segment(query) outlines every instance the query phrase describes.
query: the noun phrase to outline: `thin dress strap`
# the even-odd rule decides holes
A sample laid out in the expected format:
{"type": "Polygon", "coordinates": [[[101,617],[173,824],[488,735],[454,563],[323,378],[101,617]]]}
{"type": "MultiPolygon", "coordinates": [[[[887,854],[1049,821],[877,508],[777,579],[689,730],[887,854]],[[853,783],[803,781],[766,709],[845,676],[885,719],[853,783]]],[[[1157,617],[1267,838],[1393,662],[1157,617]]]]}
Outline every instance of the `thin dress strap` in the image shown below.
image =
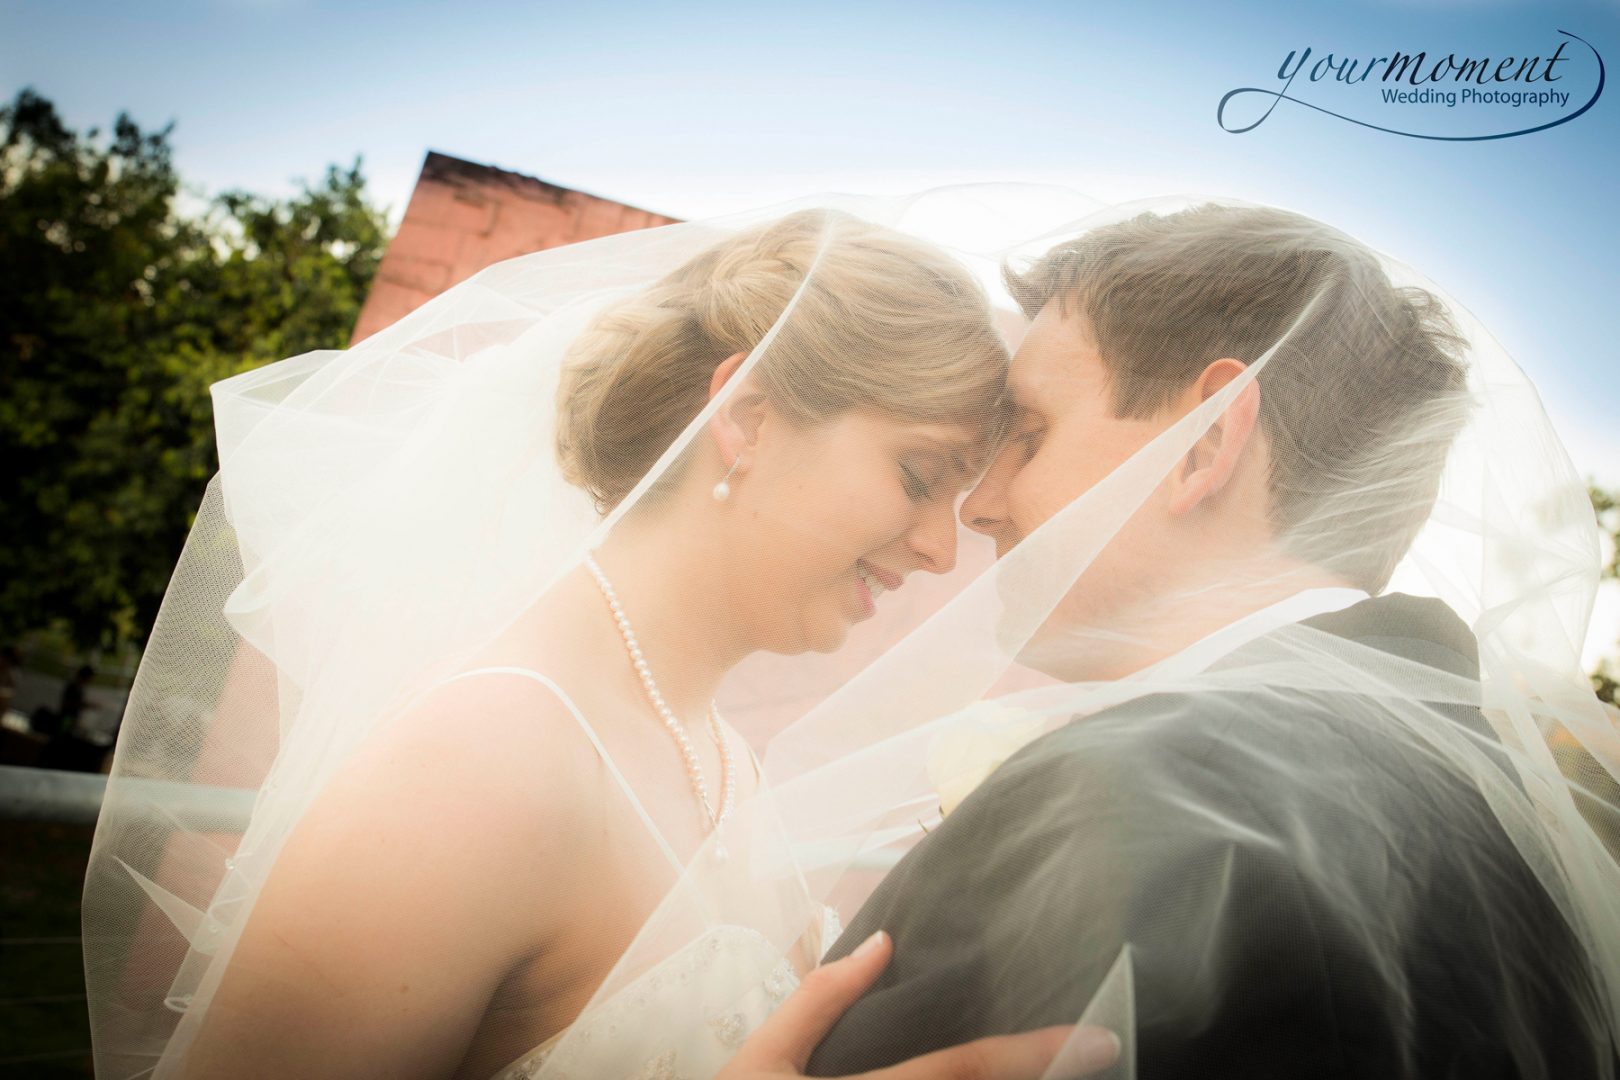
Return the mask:
{"type": "Polygon", "coordinates": [[[756,785],[759,788],[763,788],[764,782],[763,766],[760,760],[750,744],[745,742],[745,747],[753,767],[756,785]]]}
{"type": "Polygon", "coordinates": [[[671,848],[590,724],[565,691],[554,681],[541,673],[525,668],[505,666],[494,666],[466,670],[435,684],[435,688],[470,676],[485,674],[512,674],[529,678],[548,688],[572,714],[601,757],[608,770],[619,784],[634,808],[673,867],[678,877],[684,873],[684,865],[671,848]]]}

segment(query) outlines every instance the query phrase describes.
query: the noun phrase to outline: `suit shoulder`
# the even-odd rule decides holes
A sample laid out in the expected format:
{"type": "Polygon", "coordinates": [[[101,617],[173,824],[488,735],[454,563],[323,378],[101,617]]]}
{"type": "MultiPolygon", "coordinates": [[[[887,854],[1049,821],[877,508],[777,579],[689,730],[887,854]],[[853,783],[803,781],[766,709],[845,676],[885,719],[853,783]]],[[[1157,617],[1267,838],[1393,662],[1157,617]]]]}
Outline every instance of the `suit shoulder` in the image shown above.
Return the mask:
{"type": "Polygon", "coordinates": [[[1079,716],[1027,744],[991,776],[981,790],[1033,789],[1076,795],[1106,791],[1122,799],[1153,781],[1170,776],[1220,771],[1228,766],[1229,734],[1235,726],[1254,724],[1256,702],[1241,695],[1160,693],[1139,698],[1088,716],[1079,716]]]}

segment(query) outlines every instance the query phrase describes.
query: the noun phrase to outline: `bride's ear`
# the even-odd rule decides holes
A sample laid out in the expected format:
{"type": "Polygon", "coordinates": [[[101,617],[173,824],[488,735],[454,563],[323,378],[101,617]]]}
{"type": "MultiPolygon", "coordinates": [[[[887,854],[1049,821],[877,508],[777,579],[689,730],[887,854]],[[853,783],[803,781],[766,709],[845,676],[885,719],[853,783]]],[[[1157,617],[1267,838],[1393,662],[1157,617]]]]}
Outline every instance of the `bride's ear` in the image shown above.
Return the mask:
{"type": "Polygon", "coordinates": [[[766,398],[758,390],[751,376],[745,378],[741,384],[730,385],[748,354],[740,351],[728,357],[717,366],[712,376],[709,391],[710,401],[723,395],[721,404],[709,421],[709,427],[724,461],[731,464],[740,456],[745,457],[757,440],[766,398]]]}

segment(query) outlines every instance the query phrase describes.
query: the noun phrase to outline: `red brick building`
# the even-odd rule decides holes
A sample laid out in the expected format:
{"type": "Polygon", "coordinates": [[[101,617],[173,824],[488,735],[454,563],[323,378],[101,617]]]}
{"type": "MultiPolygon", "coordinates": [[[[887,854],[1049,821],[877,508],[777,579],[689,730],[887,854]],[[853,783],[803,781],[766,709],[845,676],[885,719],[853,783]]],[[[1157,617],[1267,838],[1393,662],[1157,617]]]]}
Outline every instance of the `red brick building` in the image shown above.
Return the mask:
{"type": "Polygon", "coordinates": [[[672,223],[675,219],[510,172],[429,151],[401,224],[383,257],[351,339],[356,342],[389,325],[434,296],[489,265],[514,256],[587,239],[672,223]]]}

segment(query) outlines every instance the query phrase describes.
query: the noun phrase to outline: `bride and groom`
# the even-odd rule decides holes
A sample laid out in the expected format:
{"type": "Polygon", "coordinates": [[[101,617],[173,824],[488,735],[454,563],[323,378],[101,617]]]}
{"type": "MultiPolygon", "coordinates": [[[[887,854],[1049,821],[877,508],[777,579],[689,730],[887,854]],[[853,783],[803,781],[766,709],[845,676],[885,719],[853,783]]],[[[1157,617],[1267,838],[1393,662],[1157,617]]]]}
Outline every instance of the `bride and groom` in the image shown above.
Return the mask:
{"type": "MultiPolygon", "coordinates": [[[[1338,232],[1281,210],[1205,206],[1108,220],[1006,275],[1030,327],[1010,359],[979,281],[937,247],[841,213],[802,211],[701,247],[649,247],[650,287],[632,239],[598,244],[602,277],[577,288],[607,304],[538,303],[580,275],[565,259],[475,280],[475,317],[432,316],[368,349],[301,408],[320,418],[439,377],[456,384],[403,419],[404,448],[387,458],[351,517],[320,507],[274,544],[244,539],[275,516],[241,494],[298,440],[222,457],[222,515],[245,553],[226,608],[242,638],[218,695],[242,687],[247,646],[277,689],[254,822],[220,880],[176,864],[177,829],[160,851],[110,807],[87,880],[86,919],[123,928],[123,944],[89,964],[100,1067],[106,1074],[523,1076],[1002,1075],[1610,1075],[1614,1013],[1603,808],[1547,812],[1530,726],[1481,711],[1486,673],[1535,671],[1497,637],[1484,643],[1445,604],[1389,591],[1462,460],[1522,465],[1537,443],[1490,409],[1476,346],[1431,292],[1394,282],[1382,260],[1338,232]],[[927,748],[1017,660],[1028,667],[992,728],[1022,745],[885,876],[842,935],[825,907],[839,860],[785,872],[772,856],[855,834],[873,842],[913,807],[927,748]],[[800,769],[759,762],[717,703],[758,654],[827,655],[799,687],[767,668],[737,708],[796,715],[783,742],[807,750],[800,769]],[[148,1024],[130,959],[165,930],[155,905],[186,937],[162,971],[189,993],[148,1024]],[[355,617],[419,643],[381,659],[356,647],[355,617]],[[995,565],[957,568],[958,523],[995,541],[995,565]],[[422,535],[462,516],[496,524],[502,550],[466,545],[469,529],[422,535]],[[356,703],[414,688],[386,722],[358,728],[356,703]],[[300,590],[282,556],[325,546],[300,590]],[[467,356],[454,373],[421,357],[448,339],[467,356]],[[956,584],[941,594],[902,588],[917,570],[956,584]],[[401,592],[432,592],[462,605],[394,606],[401,592]],[[513,588],[512,559],[555,564],[513,588]],[[448,663],[426,641],[477,644],[448,663]]],[[[156,703],[119,752],[133,773],[176,728],[156,703]]],[[[222,704],[183,767],[242,740],[222,704]]],[[[299,400],[264,377],[242,384],[261,413],[299,400]]],[[[1443,522],[1475,540],[1486,574],[1496,536],[1443,522]]]]}

